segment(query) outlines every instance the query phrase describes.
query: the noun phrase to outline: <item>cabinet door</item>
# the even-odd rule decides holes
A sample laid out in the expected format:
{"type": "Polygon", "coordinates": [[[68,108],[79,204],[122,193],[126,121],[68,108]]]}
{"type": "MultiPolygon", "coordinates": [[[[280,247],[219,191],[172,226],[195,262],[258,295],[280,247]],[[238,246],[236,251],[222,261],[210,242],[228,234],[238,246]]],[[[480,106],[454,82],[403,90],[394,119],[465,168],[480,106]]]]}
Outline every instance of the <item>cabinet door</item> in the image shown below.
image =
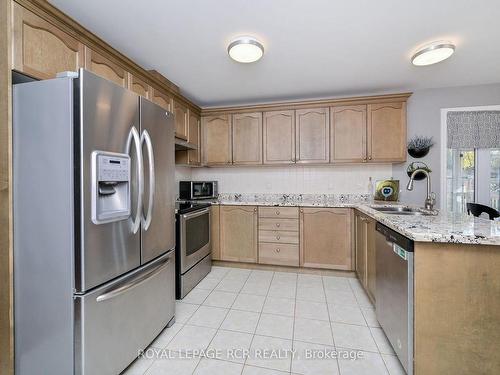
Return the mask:
{"type": "Polygon", "coordinates": [[[197,150],[177,150],[175,153],[176,164],[187,165],[201,165],[200,135],[200,116],[190,110],[188,110],[188,142],[193,144],[197,146],[197,150]]]}
{"type": "Polygon", "coordinates": [[[346,106],[332,107],[330,110],[330,117],[331,125],[330,129],[331,137],[331,141],[330,154],[332,162],[366,162],[367,157],[366,152],[366,105],[360,105],[358,106],[346,106]]]}
{"type": "Polygon", "coordinates": [[[139,95],[145,98],[150,99],[151,99],[151,93],[152,89],[147,83],[131,74],[129,74],[129,89],[139,95]]]}
{"type": "Polygon", "coordinates": [[[57,73],[65,71],[75,71],[84,66],[84,45],[72,37],[13,1],[12,5],[13,11],[13,69],[17,70],[28,75],[41,79],[54,78],[57,73]]]}
{"type": "Polygon", "coordinates": [[[175,137],[180,138],[186,140],[188,139],[188,111],[187,107],[180,103],[174,100],[173,108],[173,112],[175,117],[175,137]]]}
{"type": "Polygon", "coordinates": [[[264,164],[290,164],[295,162],[295,119],[294,111],[281,111],[263,112],[263,160],[264,164]]]}
{"type": "Polygon", "coordinates": [[[356,256],[355,265],[356,263],[355,269],[359,279],[362,285],[366,287],[367,273],[367,256],[366,252],[367,246],[367,219],[360,214],[356,213],[355,218],[355,250],[356,256]]]}
{"type": "Polygon", "coordinates": [[[262,115],[261,111],[256,113],[252,113],[236,114],[232,115],[232,138],[233,164],[262,164],[262,115]]]}
{"type": "Polygon", "coordinates": [[[304,109],[296,110],[295,114],[296,120],[296,162],[305,164],[310,163],[329,163],[329,108],[315,108],[313,109],[304,109]]]}
{"type": "Polygon", "coordinates": [[[372,104],[367,106],[368,114],[368,160],[374,162],[401,162],[406,160],[406,103],[394,103],[372,104]]]}
{"type": "Polygon", "coordinates": [[[212,205],[210,212],[210,219],[211,229],[210,238],[212,257],[213,260],[220,260],[220,226],[219,222],[220,218],[220,205],[212,205]]]}
{"type": "Polygon", "coordinates": [[[352,213],[350,209],[340,208],[300,208],[300,265],[306,267],[324,268],[346,270],[352,270],[352,244],[351,217],[352,213]]]}
{"type": "Polygon", "coordinates": [[[172,111],[173,104],[173,99],[168,95],[156,89],[153,89],[152,94],[152,101],[163,108],[168,111],[172,111]]]}
{"type": "Polygon", "coordinates": [[[376,222],[369,218],[367,218],[366,229],[366,288],[369,296],[372,300],[372,302],[375,302],[376,282],[376,258],[375,260],[376,252],[375,244],[376,226],[376,222]]]}
{"type": "Polygon", "coordinates": [[[120,66],[106,57],[94,51],[87,47],[85,47],[85,68],[90,71],[96,74],[125,88],[128,88],[128,74],[125,69],[120,66]]]}
{"type": "Polygon", "coordinates": [[[222,115],[218,116],[207,116],[202,119],[203,143],[202,151],[204,156],[204,163],[207,165],[226,165],[231,164],[232,160],[231,124],[229,115],[222,115]]]}
{"type": "Polygon", "coordinates": [[[188,165],[201,165],[201,153],[200,146],[201,148],[200,139],[200,116],[190,110],[189,109],[189,114],[188,125],[189,123],[188,132],[188,142],[193,144],[197,146],[197,150],[188,150],[188,165]]]}
{"type": "Polygon", "coordinates": [[[255,263],[257,260],[257,207],[253,206],[221,206],[220,211],[220,240],[221,260],[255,263]]]}

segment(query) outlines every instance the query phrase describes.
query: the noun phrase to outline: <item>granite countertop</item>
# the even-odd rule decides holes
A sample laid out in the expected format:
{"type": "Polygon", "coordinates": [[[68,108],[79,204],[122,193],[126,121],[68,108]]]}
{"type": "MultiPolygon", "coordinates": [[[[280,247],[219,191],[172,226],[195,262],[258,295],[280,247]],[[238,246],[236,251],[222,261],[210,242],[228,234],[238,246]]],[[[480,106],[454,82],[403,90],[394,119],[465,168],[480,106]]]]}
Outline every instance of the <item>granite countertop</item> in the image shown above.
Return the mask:
{"type": "Polygon", "coordinates": [[[430,216],[416,215],[403,215],[385,214],[374,209],[371,207],[393,205],[416,208],[416,206],[411,206],[398,203],[372,202],[369,195],[357,194],[235,194],[223,193],[219,195],[219,199],[211,203],[225,205],[289,206],[310,207],[343,207],[354,208],[403,235],[417,242],[427,242],[450,243],[496,245],[500,245],[500,222],[462,214],[442,213],[435,211],[430,216]]]}

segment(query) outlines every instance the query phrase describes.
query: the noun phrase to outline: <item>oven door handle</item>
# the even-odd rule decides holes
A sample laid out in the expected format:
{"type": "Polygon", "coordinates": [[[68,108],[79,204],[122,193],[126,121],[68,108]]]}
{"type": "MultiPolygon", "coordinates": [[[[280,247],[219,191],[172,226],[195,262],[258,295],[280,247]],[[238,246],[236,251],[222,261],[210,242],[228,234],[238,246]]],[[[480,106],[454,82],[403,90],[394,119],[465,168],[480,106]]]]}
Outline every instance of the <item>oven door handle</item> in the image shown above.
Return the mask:
{"type": "Polygon", "coordinates": [[[201,216],[207,213],[209,213],[210,209],[211,208],[207,208],[202,210],[184,214],[183,213],[182,218],[185,220],[191,219],[196,217],[201,216]]]}

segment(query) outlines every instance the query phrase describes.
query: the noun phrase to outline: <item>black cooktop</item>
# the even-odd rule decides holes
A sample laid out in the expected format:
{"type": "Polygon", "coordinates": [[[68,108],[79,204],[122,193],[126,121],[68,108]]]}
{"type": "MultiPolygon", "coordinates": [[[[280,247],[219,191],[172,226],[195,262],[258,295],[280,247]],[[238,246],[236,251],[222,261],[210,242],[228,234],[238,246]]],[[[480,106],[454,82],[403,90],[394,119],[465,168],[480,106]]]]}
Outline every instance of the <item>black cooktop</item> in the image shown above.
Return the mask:
{"type": "Polygon", "coordinates": [[[194,211],[203,209],[207,207],[210,207],[211,205],[210,203],[192,202],[176,202],[176,213],[179,214],[183,214],[194,211]]]}

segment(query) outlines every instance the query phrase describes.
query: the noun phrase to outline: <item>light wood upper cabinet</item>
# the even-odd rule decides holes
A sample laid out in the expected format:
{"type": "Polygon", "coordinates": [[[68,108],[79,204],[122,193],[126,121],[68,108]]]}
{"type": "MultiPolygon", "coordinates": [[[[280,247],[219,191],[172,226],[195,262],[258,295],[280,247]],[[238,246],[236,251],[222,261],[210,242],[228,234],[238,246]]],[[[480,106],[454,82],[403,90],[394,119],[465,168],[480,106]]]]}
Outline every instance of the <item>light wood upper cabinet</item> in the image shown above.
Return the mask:
{"type": "Polygon", "coordinates": [[[188,155],[188,165],[201,165],[201,152],[200,148],[201,144],[200,142],[201,132],[201,123],[200,116],[193,112],[189,110],[188,125],[189,123],[188,134],[188,142],[193,144],[197,146],[197,150],[191,150],[187,151],[188,155]]]}
{"type": "Polygon", "coordinates": [[[188,139],[188,108],[184,105],[174,100],[173,107],[173,111],[175,118],[175,137],[180,138],[186,140],[188,139]]]}
{"type": "Polygon", "coordinates": [[[128,88],[128,74],[125,69],[120,66],[106,57],[94,51],[87,47],[85,47],[85,69],[86,69],[96,74],[125,88],[128,88]]]}
{"type": "Polygon", "coordinates": [[[175,158],[176,164],[191,165],[195,166],[197,165],[201,165],[200,133],[201,131],[200,120],[200,116],[193,112],[194,111],[188,110],[188,137],[187,141],[191,143],[198,148],[194,150],[177,150],[175,153],[175,158]]]}
{"type": "Polygon", "coordinates": [[[351,217],[352,213],[351,209],[341,208],[300,208],[300,265],[306,267],[324,268],[346,270],[353,270],[351,217]]]}
{"type": "Polygon", "coordinates": [[[212,256],[212,260],[220,260],[220,227],[219,223],[220,217],[220,205],[212,205],[210,209],[210,240],[212,256]]]}
{"type": "Polygon", "coordinates": [[[152,93],[152,101],[166,110],[171,112],[172,111],[173,103],[173,99],[169,96],[161,91],[153,88],[152,93]]]}
{"type": "Polygon", "coordinates": [[[43,79],[54,78],[57,73],[65,71],[75,71],[84,66],[84,45],[72,37],[46,21],[14,2],[13,3],[13,69],[14,69],[39,79],[43,79]]]}
{"type": "Polygon", "coordinates": [[[256,263],[257,261],[257,206],[220,206],[220,255],[221,260],[256,263]]]}
{"type": "Polygon", "coordinates": [[[329,130],[330,126],[329,121],[329,108],[313,108],[311,109],[299,109],[295,111],[296,133],[296,163],[329,163],[329,130]]]}
{"type": "Polygon", "coordinates": [[[368,144],[368,160],[375,162],[389,162],[406,161],[406,102],[398,102],[396,103],[370,104],[367,107],[367,114],[368,130],[367,134],[368,144]]]}
{"type": "Polygon", "coordinates": [[[245,113],[232,115],[232,148],[233,164],[262,164],[262,112],[257,112],[255,113],[245,113]]]}
{"type": "Polygon", "coordinates": [[[227,165],[232,163],[232,144],[230,115],[221,115],[219,116],[207,116],[202,119],[202,128],[204,144],[202,150],[205,165],[227,165]]]}
{"type": "Polygon", "coordinates": [[[342,106],[330,108],[330,132],[331,138],[330,147],[330,156],[332,162],[366,162],[367,157],[367,153],[366,149],[367,145],[366,139],[367,133],[366,110],[366,105],[360,105],[358,106],[342,106]]]}
{"type": "Polygon", "coordinates": [[[145,98],[150,99],[152,98],[152,89],[147,83],[131,74],[129,74],[129,89],[139,95],[145,98]]]}
{"type": "Polygon", "coordinates": [[[295,162],[295,114],[293,110],[288,111],[279,111],[263,112],[263,164],[290,164],[295,162]]]}

